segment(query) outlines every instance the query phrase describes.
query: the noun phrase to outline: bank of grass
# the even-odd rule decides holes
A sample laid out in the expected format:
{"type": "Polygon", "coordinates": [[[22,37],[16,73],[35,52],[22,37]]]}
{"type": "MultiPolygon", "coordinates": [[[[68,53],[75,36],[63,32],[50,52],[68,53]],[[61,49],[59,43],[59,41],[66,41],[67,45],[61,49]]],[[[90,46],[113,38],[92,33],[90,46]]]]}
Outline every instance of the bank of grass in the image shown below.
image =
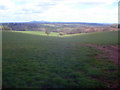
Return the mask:
{"type": "Polygon", "coordinates": [[[2,66],[3,72],[3,87],[10,88],[10,87],[21,88],[58,88],[62,87],[67,88],[67,87],[76,88],[86,88],[107,87],[111,87],[110,84],[115,85],[113,86],[117,85],[118,75],[117,77],[118,73],[117,66],[114,65],[113,62],[106,59],[102,59],[100,62],[98,58],[92,58],[97,55],[97,54],[101,52],[93,48],[82,46],[81,43],[90,43],[107,44],[105,45],[112,44],[117,44],[117,32],[109,32],[91,33],[87,35],[80,35],[69,37],[55,37],[32,34],[21,33],[15,32],[3,32],[3,68],[2,66]],[[112,36],[112,41],[111,39],[112,36]]]}

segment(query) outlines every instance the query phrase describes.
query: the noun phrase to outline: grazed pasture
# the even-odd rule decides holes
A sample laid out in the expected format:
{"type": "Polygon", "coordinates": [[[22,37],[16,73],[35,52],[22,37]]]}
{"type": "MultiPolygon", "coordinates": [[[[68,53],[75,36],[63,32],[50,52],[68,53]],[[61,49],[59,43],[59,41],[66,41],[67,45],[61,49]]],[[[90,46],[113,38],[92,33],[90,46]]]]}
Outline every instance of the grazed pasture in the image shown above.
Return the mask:
{"type": "Polygon", "coordinates": [[[3,88],[57,88],[86,88],[107,87],[113,87],[113,88],[118,86],[118,65],[114,64],[114,62],[108,58],[103,57],[99,58],[95,57],[101,54],[102,54],[106,53],[94,47],[90,47],[83,44],[92,44],[108,46],[111,45],[116,45],[119,43],[118,40],[118,32],[114,31],[110,32],[95,32],[93,33],[76,35],[67,37],[68,36],[64,36],[60,37],[54,34],[53,36],[41,35],[41,32],[37,32],[38,34],[33,33],[29,34],[25,33],[25,30],[23,33],[17,32],[11,32],[3,31],[3,49],[2,47],[3,55],[2,66],[3,72],[3,88]]]}

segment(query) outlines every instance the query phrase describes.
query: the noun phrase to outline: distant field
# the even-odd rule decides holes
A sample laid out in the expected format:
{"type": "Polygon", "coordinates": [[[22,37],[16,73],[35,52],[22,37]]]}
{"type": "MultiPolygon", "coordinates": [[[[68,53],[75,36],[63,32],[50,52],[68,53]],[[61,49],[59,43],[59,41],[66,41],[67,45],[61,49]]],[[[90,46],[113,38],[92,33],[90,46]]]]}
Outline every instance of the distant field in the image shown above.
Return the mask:
{"type": "MultiPolygon", "coordinates": [[[[45,32],[41,31],[12,31],[15,32],[27,34],[38,35],[47,36],[47,34],[45,32]]],[[[54,32],[51,32],[49,36],[59,36],[59,34],[54,32]]]]}
{"type": "Polygon", "coordinates": [[[35,35],[50,36],[59,37],[64,37],[71,36],[82,35],[87,34],[89,33],[85,33],[75,34],[68,34],[62,35],[60,36],[59,33],[53,32],[52,32],[48,35],[44,32],[42,31],[11,31],[14,32],[22,33],[35,35]]]}
{"type": "Polygon", "coordinates": [[[70,37],[64,36],[60,37],[57,33],[52,33],[48,36],[43,32],[25,31],[13,32],[9,32],[3,31],[3,50],[2,48],[3,56],[2,65],[4,66],[2,67],[3,73],[3,87],[6,88],[14,87],[17,88],[51,88],[49,87],[56,88],[65,87],[65,88],[69,87],[73,88],[74,87],[80,88],[89,87],[87,88],[94,87],[92,88],[99,87],[116,87],[118,84],[117,79],[118,81],[118,69],[116,65],[111,61],[106,58],[102,57],[100,61],[98,58],[94,58],[99,54],[102,54],[103,52],[93,48],[82,45],[82,43],[90,43],[106,45],[112,44],[114,45],[118,44],[118,32],[115,31],[111,32],[98,32],[86,34],[74,35],[68,36],[70,37]]]}
{"type": "Polygon", "coordinates": [[[77,41],[80,42],[92,43],[99,44],[117,44],[118,42],[118,32],[116,31],[111,31],[113,32],[108,31],[104,32],[99,32],[87,33],[73,34],[67,35],[69,34],[65,35],[60,36],[58,33],[52,32],[51,31],[50,35],[45,34],[45,32],[41,31],[12,31],[14,32],[26,34],[37,35],[45,36],[49,36],[58,37],[56,38],[60,37],[67,38],[67,40],[69,40],[77,42],[77,41]]]}

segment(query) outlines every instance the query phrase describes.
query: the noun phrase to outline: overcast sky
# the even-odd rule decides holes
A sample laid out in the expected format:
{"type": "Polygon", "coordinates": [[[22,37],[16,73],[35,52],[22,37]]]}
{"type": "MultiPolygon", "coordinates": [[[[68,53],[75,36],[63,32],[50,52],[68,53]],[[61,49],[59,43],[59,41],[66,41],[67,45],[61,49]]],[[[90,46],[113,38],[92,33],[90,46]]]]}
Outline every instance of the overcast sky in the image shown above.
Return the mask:
{"type": "Polygon", "coordinates": [[[47,21],[53,21],[70,22],[88,22],[105,23],[117,23],[118,21],[118,0],[0,0],[0,22],[20,22],[37,21],[42,21],[40,20],[47,21]]]}

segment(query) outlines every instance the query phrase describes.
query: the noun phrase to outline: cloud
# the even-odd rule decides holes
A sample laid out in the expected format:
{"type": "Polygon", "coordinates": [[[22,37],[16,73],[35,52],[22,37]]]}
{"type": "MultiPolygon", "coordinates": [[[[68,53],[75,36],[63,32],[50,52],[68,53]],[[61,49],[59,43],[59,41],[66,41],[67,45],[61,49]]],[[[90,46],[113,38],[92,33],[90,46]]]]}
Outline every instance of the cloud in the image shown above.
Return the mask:
{"type": "MultiPolygon", "coordinates": [[[[46,18],[46,20],[57,21],[72,21],[76,22],[74,21],[83,22],[98,22],[103,23],[110,22],[108,23],[117,22],[117,8],[112,8],[112,9],[107,7],[107,6],[104,5],[103,7],[103,4],[101,8],[101,6],[86,8],[82,8],[82,10],[80,6],[80,8],[76,7],[78,8],[74,8],[73,6],[72,7],[73,3],[72,4],[68,4],[72,2],[66,3],[65,1],[63,5],[63,3],[60,3],[52,8],[48,11],[44,13],[44,15],[46,18]]],[[[73,5],[75,6],[76,6],[77,2],[76,4],[73,5]]]]}
{"type": "Polygon", "coordinates": [[[73,21],[90,22],[117,22],[117,7],[112,5],[113,3],[119,1],[117,0],[81,0],[2,0],[2,2],[0,4],[0,14],[1,12],[0,19],[2,21],[27,21],[38,20],[55,21],[73,21]],[[114,7],[111,7],[112,6],[114,7]]]}
{"type": "Polygon", "coordinates": [[[14,7],[14,3],[12,2],[10,1],[12,0],[2,0],[0,3],[0,8],[1,12],[3,10],[9,10],[13,8],[14,7]]]}
{"type": "MultiPolygon", "coordinates": [[[[51,2],[43,1],[37,0],[39,1],[31,1],[33,2],[28,1],[30,2],[22,5],[21,4],[17,6],[19,10],[15,13],[19,14],[29,14],[38,13],[42,13],[48,10],[53,6],[56,5],[56,2],[51,2]]],[[[27,2],[28,0],[24,1],[19,1],[21,2],[24,3],[22,2],[27,2]]]]}
{"type": "Polygon", "coordinates": [[[103,4],[112,4],[114,2],[118,2],[118,0],[68,0],[64,0],[64,2],[68,2],[69,1],[69,3],[80,3],[89,4],[93,4],[97,3],[98,5],[98,3],[103,4]]]}
{"type": "Polygon", "coordinates": [[[6,10],[8,8],[4,5],[0,5],[0,10],[6,10]]]}

